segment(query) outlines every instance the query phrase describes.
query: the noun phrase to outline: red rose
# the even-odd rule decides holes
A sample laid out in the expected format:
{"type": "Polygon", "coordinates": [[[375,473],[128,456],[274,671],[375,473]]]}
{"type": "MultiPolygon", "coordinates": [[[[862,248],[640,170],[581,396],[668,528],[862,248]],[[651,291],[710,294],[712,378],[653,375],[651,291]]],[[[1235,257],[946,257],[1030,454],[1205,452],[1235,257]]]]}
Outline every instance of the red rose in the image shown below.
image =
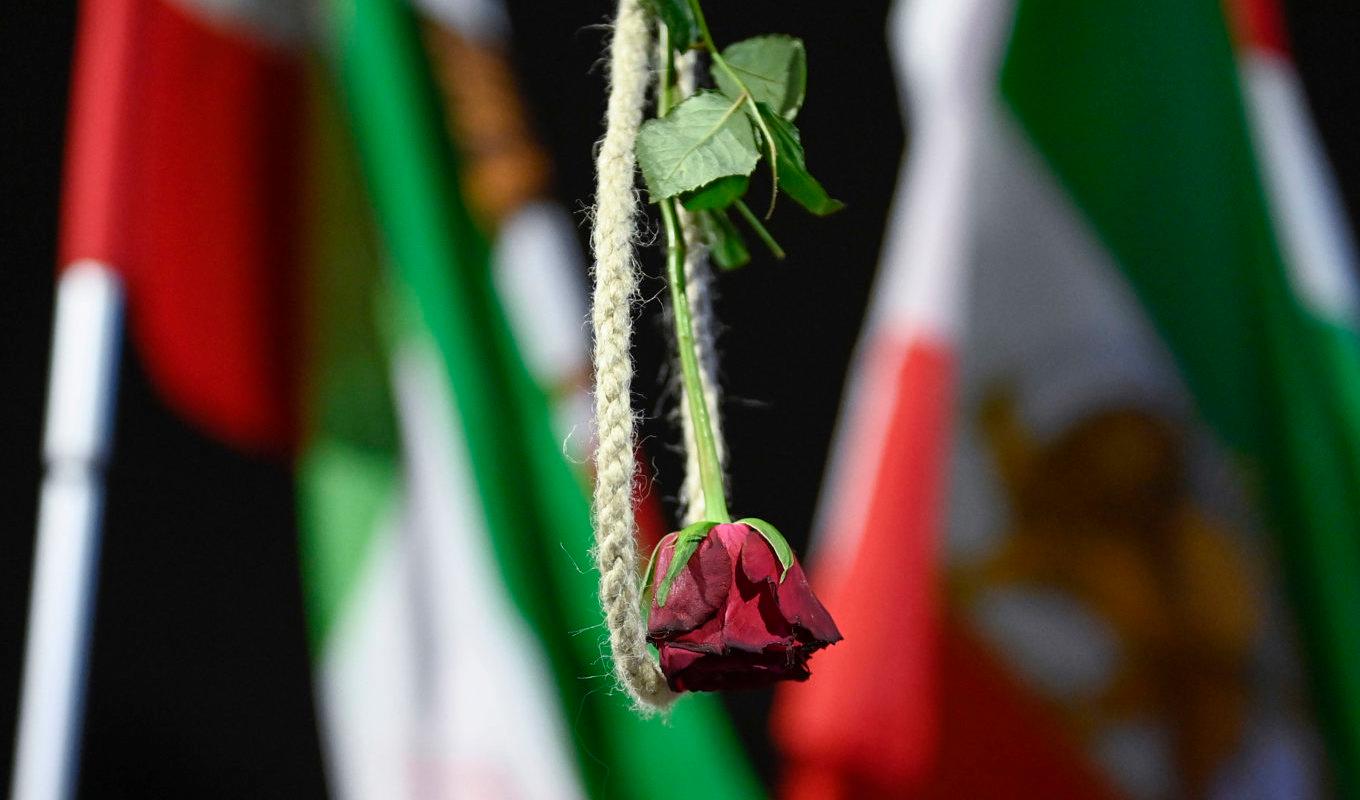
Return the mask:
{"type": "Polygon", "coordinates": [[[657,548],[647,639],[658,648],[662,670],[674,691],[705,691],[760,687],[782,680],[806,680],[811,674],[806,664],[812,653],[842,638],[832,618],[812,592],[801,567],[773,526],[754,520],[765,532],[743,522],[712,525],[705,536],[701,526],[665,536],[657,548]],[[694,553],[668,586],[664,585],[679,540],[681,551],[694,553]]]}

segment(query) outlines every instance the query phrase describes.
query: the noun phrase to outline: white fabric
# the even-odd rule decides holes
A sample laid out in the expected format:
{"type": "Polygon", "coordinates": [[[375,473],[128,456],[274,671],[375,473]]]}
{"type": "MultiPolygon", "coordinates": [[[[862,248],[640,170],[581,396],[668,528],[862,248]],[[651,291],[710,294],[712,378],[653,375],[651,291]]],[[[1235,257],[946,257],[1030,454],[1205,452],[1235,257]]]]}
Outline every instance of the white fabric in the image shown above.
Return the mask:
{"type": "Polygon", "coordinates": [[[1300,80],[1291,63],[1277,54],[1255,50],[1241,59],[1241,70],[1245,100],[1262,167],[1262,175],[1283,256],[1296,293],[1325,318],[1353,327],[1360,323],[1356,283],[1357,260],[1355,246],[1336,186],[1306,107],[1300,80]]]}
{"type": "Polygon", "coordinates": [[[555,204],[539,201],[519,208],[501,227],[494,249],[494,273],[496,285],[523,355],[532,374],[546,387],[550,388],[580,377],[589,366],[585,270],[580,248],[566,213],[555,204]]]}
{"type": "Polygon", "coordinates": [[[553,800],[583,797],[571,735],[565,725],[553,683],[537,641],[506,590],[490,540],[445,371],[432,343],[420,341],[400,345],[393,368],[404,454],[405,495],[393,498],[393,511],[374,538],[364,567],[328,642],[319,673],[332,790],[340,800],[471,800],[513,798],[553,800]]]}

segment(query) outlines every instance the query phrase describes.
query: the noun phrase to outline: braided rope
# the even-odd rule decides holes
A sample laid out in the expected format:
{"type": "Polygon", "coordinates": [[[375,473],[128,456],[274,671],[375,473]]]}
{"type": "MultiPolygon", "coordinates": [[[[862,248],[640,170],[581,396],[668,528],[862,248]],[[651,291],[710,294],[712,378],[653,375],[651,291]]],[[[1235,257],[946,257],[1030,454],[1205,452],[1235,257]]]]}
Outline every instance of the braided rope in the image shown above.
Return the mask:
{"type": "Polygon", "coordinates": [[[635,424],[630,395],[633,366],[631,357],[632,305],[636,298],[638,280],[633,251],[638,200],[635,188],[635,143],[651,78],[650,61],[651,35],[648,16],[637,0],[620,0],[610,50],[606,128],[597,159],[597,182],[592,247],[595,261],[592,309],[597,439],[594,501],[595,557],[600,576],[600,599],[610,640],[616,676],[641,710],[662,710],[675,699],[646,645],[646,628],[640,605],[633,491],[635,464],[635,424]]]}

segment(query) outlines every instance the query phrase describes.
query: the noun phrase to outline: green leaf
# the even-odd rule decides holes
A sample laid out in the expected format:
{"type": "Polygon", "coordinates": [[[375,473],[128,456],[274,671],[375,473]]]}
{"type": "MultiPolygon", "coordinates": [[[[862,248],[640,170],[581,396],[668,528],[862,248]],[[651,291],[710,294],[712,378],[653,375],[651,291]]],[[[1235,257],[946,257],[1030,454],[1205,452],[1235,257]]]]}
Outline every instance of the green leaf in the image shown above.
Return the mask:
{"type": "Polygon", "coordinates": [[[804,151],[800,141],[798,130],[792,123],[775,113],[766,104],[759,104],[758,108],[762,119],[770,130],[778,156],[777,167],[779,188],[814,215],[825,216],[842,209],[844,204],[832,198],[806,168],[804,151]]]}
{"type": "Polygon", "coordinates": [[[710,530],[719,523],[710,521],[700,521],[687,526],[678,533],[674,543],[674,550],[671,562],[664,578],[657,590],[656,599],[658,606],[664,606],[672,584],[686,565],[710,530]]]}
{"type": "Polygon", "coordinates": [[[760,159],[750,121],[745,114],[738,112],[741,105],[715,92],[701,92],[680,103],[664,117],[647,121],[642,127],[636,143],[636,154],[653,203],[702,186],[725,176],[750,174],[760,159]]]}
{"type": "MultiPolygon", "coordinates": [[[[805,95],[807,70],[805,49],[801,40],[785,35],[767,35],[744,40],[725,48],[722,54],[723,60],[746,88],[756,102],[763,102],[791,121],[802,105],[805,95]]],[[[712,71],[714,79],[722,93],[734,99],[741,95],[741,87],[720,65],[712,71]]]]}
{"type": "Polygon", "coordinates": [[[794,561],[794,556],[791,548],[784,537],[772,524],[757,518],[746,518],[736,521],[741,524],[746,524],[761,534],[772,547],[782,567],[780,579],[781,583],[794,561]]]}
{"type": "Polygon", "coordinates": [[[749,263],[751,256],[740,232],[724,210],[699,211],[699,218],[712,261],[724,270],[735,270],[749,263]]]}
{"type": "Polygon", "coordinates": [[[661,19],[668,29],[671,46],[678,52],[683,52],[699,41],[699,30],[691,8],[687,0],[644,0],[644,4],[653,14],[661,19]]]}
{"type": "Polygon", "coordinates": [[[749,177],[745,175],[730,175],[711,182],[697,189],[682,195],[681,202],[686,209],[692,211],[711,209],[725,209],[745,194],[749,185],[749,177]]]}

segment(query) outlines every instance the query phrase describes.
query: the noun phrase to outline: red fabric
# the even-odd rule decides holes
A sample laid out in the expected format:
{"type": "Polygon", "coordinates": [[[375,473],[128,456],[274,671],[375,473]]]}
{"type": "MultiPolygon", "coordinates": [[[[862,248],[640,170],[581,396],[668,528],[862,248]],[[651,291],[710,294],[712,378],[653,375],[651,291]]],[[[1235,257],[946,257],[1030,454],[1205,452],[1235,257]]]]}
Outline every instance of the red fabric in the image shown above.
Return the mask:
{"type": "Polygon", "coordinates": [[[940,663],[941,709],[939,739],[933,760],[915,782],[882,782],[883,775],[875,770],[857,771],[840,762],[814,756],[797,761],[785,776],[780,795],[785,800],[878,800],[882,798],[913,798],[917,800],[956,800],[960,798],[1032,800],[1112,800],[1118,796],[1097,774],[1061,728],[1052,713],[1017,683],[984,647],[967,635],[960,624],[948,623],[942,629],[940,663]]]}
{"type": "Polygon", "coordinates": [[[847,473],[839,488],[841,501],[811,580],[846,638],[817,656],[816,676],[805,684],[780,687],[772,723],[788,765],[780,787],[783,800],[876,800],[880,798],[1031,798],[1047,800],[1099,800],[1114,796],[1064,734],[1057,719],[955,623],[942,621],[938,585],[938,548],[948,462],[953,361],[946,344],[919,339],[909,346],[887,341],[869,355],[847,473]]]}
{"type": "Polygon", "coordinates": [[[1290,53],[1287,31],[1282,11],[1278,0],[1226,0],[1229,18],[1233,24],[1235,38],[1242,45],[1288,57],[1290,53]]]}
{"type": "Polygon", "coordinates": [[[126,112],[135,102],[138,76],[136,46],[146,22],[146,4],[137,0],[86,1],[81,8],[68,124],[59,261],[65,266],[80,258],[92,258],[110,264],[124,264],[130,260],[126,230],[135,184],[133,178],[133,139],[137,133],[135,115],[126,112]]]}
{"type": "Polygon", "coordinates": [[[944,632],[941,671],[943,709],[940,745],[931,776],[918,796],[935,800],[959,798],[1033,798],[1037,800],[1103,800],[1116,796],[1061,728],[1059,720],[1025,688],[1019,684],[987,650],[965,633],[960,624],[947,624],[944,632]]]}
{"type": "Polygon", "coordinates": [[[838,508],[812,571],[812,582],[846,639],[818,656],[816,678],[805,684],[780,687],[772,725],[781,747],[795,763],[831,763],[844,772],[873,777],[880,784],[898,786],[916,782],[934,757],[937,730],[936,677],[938,601],[936,589],[938,531],[949,435],[949,410],[953,363],[946,345],[919,339],[906,348],[899,342],[887,342],[868,355],[865,406],[887,401],[887,413],[878,418],[861,417],[852,433],[848,482],[869,482],[860,508],[838,508]]]}
{"type": "MultiPolygon", "coordinates": [[[[650,556],[663,537],[669,532],[658,495],[645,490],[635,506],[635,518],[637,529],[638,549],[643,555],[644,560],[650,556]]],[[[639,449],[637,458],[636,485],[644,487],[650,486],[651,476],[645,454],[639,449]]]]}
{"type": "Polygon", "coordinates": [[[93,258],[118,270],[126,282],[130,329],[145,367],[168,404],[209,433],[248,450],[285,452],[293,439],[295,427],[293,380],[296,342],[293,281],[297,278],[295,236],[301,65],[292,54],[213,25],[161,0],[89,0],[82,7],[68,144],[61,264],[93,258]]]}

